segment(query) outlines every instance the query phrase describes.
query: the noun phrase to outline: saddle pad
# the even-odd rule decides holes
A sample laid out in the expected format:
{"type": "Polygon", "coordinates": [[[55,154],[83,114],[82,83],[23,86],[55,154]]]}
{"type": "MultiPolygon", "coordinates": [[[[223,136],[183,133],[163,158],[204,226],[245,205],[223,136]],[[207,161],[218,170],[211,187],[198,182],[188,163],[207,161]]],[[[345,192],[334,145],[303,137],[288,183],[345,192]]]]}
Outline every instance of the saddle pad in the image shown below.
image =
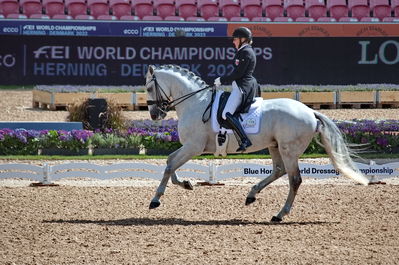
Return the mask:
{"type": "MultiPolygon", "coordinates": [[[[256,97],[254,102],[251,106],[248,113],[242,113],[241,116],[243,120],[241,124],[247,134],[258,134],[260,127],[261,105],[263,98],[259,97],[256,97]]],[[[215,133],[222,131],[222,133],[227,132],[228,134],[232,134],[234,132],[230,129],[221,128],[219,123],[217,120],[217,112],[219,104],[220,97],[223,91],[217,91],[212,107],[212,114],[211,116],[212,128],[215,133]]]]}

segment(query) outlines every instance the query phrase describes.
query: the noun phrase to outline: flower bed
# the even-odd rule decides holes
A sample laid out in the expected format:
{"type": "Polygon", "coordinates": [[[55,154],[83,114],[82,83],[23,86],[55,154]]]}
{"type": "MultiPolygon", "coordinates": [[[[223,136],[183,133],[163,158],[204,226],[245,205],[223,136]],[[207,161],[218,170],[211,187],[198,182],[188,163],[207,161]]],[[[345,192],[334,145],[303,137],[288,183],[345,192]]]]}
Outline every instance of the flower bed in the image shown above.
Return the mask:
{"type": "Polygon", "coordinates": [[[14,130],[8,129],[2,129],[0,132],[0,155],[33,155],[38,154],[39,150],[48,149],[61,149],[78,151],[79,150],[88,148],[88,140],[94,134],[90,131],[82,130],[65,131],[61,130],[57,131],[53,130],[30,130],[18,129],[14,130]]]}
{"type": "Polygon", "coordinates": [[[134,122],[128,132],[132,134],[141,135],[141,143],[145,150],[147,154],[168,154],[181,147],[178,134],[177,127],[178,121],[171,119],[158,122],[154,122],[149,120],[134,122]]]}
{"type": "Polygon", "coordinates": [[[46,131],[26,130],[0,129],[0,155],[32,155],[37,154],[40,146],[40,139],[48,132],[46,131]]]}
{"type": "MultiPolygon", "coordinates": [[[[44,130],[39,131],[18,129],[17,130],[5,129],[0,130],[0,155],[34,155],[39,153],[39,150],[64,150],[83,151],[90,148],[96,154],[95,150],[106,149],[113,149],[117,155],[117,150],[125,150],[127,154],[139,153],[134,151],[143,148],[154,154],[161,154],[165,151],[169,153],[177,149],[181,146],[177,130],[177,121],[172,119],[158,122],[154,122],[149,120],[133,122],[130,127],[126,132],[121,132],[109,130],[104,132],[81,130],[66,131],[44,130]]],[[[382,121],[364,120],[353,120],[351,121],[335,121],[349,143],[357,144],[361,144],[364,149],[369,152],[394,153],[399,153],[399,120],[386,120],[382,121]]],[[[313,141],[305,153],[324,152],[323,148],[319,146],[313,141]]]]}
{"type": "Polygon", "coordinates": [[[367,120],[353,120],[351,121],[346,121],[338,122],[337,124],[341,131],[345,134],[347,141],[351,143],[364,144],[366,148],[370,151],[380,152],[385,153],[399,153],[399,120],[385,120],[381,121],[367,120]]]}

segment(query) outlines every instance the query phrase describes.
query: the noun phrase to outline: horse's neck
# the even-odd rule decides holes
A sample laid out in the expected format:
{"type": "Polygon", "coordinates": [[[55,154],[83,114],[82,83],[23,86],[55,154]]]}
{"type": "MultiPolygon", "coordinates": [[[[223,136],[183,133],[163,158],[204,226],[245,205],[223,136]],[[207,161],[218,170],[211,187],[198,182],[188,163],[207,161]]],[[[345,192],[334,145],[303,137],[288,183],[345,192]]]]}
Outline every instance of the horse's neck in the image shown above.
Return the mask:
{"type": "Polygon", "coordinates": [[[188,117],[189,118],[193,118],[198,115],[202,115],[202,113],[208,104],[210,100],[210,93],[205,91],[201,92],[190,97],[180,102],[179,98],[183,97],[192,93],[199,89],[198,85],[194,84],[187,80],[181,79],[181,77],[175,75],[164,71],[164,75],[168,75],[168,77],[165,76],[165,86],[170,87],[173,100],[178,100],[180,103],[175,107],[177,114],[178,118],[181,119],[188,117]],[[206,94],[209,93],[209,95],[206,94]]]}
{"type": "MultiPolygon", "coordinates": [[[[198,115],[202,115],[203,112],[205,108],[208,104],[210,100],[210,91],[206,90],[195,94],[181,102],[175,108],[179,119],[182,119],[186,117],[193,118],[198,115]],[[209,95],[206,94],[209,93],[209,95]]],[[[182,91],[180,92],[178,97],[184,96],[196,91],[196,90],[195,90],[187,88],[179,90],[182,91]]]]}
{"type": "Polygon", "coordinates": [[[175,73],[167,71],[158,73],[161,75],[162,79],[158,81],[161,85],[161,87],[166,86],[164,87],[169,87],[172,98],[175,99],[192,92],[193,90],[190,86],[186,86],[187,81],[186,83],[181,77],[176,75],[175,73]]]}

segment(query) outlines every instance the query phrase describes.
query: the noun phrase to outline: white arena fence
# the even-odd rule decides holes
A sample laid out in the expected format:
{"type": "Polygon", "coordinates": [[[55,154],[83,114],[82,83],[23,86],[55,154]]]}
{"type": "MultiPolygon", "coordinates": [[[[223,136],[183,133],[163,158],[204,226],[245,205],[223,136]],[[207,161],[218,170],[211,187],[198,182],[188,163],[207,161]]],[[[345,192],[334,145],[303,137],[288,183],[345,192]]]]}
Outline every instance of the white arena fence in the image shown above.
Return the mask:
{"type": "MultiPolygon", "coordinates": [[[[15,163],[9,164],[0,164],[0,179],[13,178],[22,178],[40,182],[44,184],[50,184],[58,180],[66,178],[90,178],[104,180],[118,178],[139,178],[161,180],[166,165],[154,165],[146,163],[117,163],[109,165],[99,165],[92,163],[78,163],[73,162],[54,165],[45,164],[42,166],[15,163]]],[[[193,178],[202,180],[212,183],[229,178],[248,177],[264,178],[270,174],[272,170],[272,165],[265,165],[250,163],[235,163],[217,166],[211,160],[207,166],[191,163],[187,163],[177,171],[178,176],[184,178],[193,178]]],[[[373,180],[377,180],[387,178],[391,178],[399,176],[399,162],[377,165],[372,161],[368,164],[356,163],[360,170],[366,175],[373,176],[373,180]]],[[[302,176],[321,179],[333,177],[337,177],[340,173],[335,170],[331,164],[321,165],[305,163],[301,163],[300,166],[302,176]]]]}

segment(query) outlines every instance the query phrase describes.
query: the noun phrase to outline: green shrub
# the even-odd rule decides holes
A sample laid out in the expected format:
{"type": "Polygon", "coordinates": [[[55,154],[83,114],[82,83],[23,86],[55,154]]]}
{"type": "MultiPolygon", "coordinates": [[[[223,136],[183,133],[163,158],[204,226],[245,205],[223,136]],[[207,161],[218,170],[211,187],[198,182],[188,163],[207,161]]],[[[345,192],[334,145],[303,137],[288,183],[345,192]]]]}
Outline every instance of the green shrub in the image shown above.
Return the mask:
{"type": "Polygon", "coordinates": [[[170,140],[173,138],[167,133],[157,133],[159,134],[152,135],[142,136],[142,142],[143,146],[147,149],[158,149],[175,150],[181,147],[182,146],[180,142],[170,140]]]}
{"type": "Polygon", "coordinates": [[[89,140],[90,144],[92,148],[139,148],[141,144],[141,136],[139,135],[119,135],[115,133],[95,133],[89,140]]]}

